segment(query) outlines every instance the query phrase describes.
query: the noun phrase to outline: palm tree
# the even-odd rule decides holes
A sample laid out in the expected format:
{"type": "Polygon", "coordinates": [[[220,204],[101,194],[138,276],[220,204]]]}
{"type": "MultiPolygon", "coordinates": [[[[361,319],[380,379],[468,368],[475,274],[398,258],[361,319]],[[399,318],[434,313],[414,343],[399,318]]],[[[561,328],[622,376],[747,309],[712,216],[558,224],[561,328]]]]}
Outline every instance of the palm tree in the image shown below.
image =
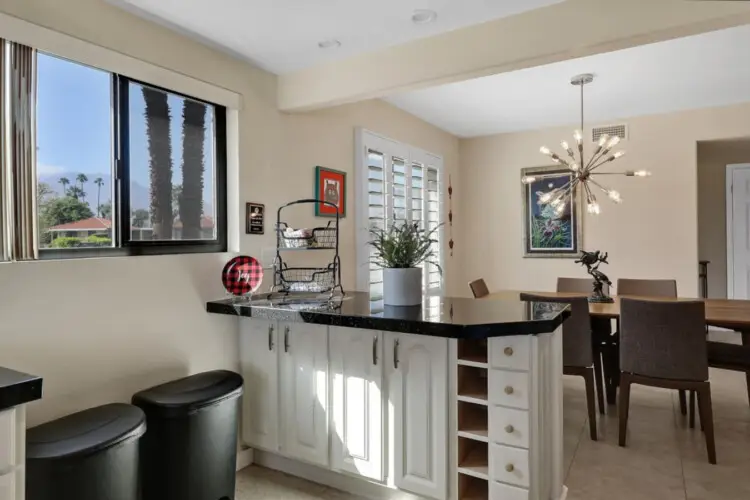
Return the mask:
{"type": "Polygon", "coordinates": [[[70,183],[70,181],[67,177],[63,177],[58,180],[58,181],[63,187],[63,194],[65,195],[69,194],[67,192],[67,185],[71,184],[70,183]]]}
{"type": "Polygon", "coordinates": [[[83,191],[79,186],[75,185],[72,185],[68,190],[68,196],[80,201],[85,197],[85,193],[83,191]]]}
{"type": "Polygon", "coordinates": [[[166,93],[144,86],[142,90],[145,102],[146,131],[149,153],[150,185],[150,210],[153,226],[153,239],[172,239],[172,166],[170,132],[170,113],[166,93]]]}
{"type": "Polygon", "coordinates": [[[202,196],[204,181],[204,147],[206,106],[190,99],[184,99],[182,136],[183,141],[182,168],[183,183],[179,203],[179,215],[182,225],[182,239],[199,239],[201,235],[201,217],[203,213],[203,203],[202,196]]]}
{"type": "Polygon", "coordinates": [[[88,181],[88,177],[83,173],[79,173],[76,177],[76,181],[81,184],[80,185],[81,200],[85,203],[85,198],[86,194],[84,191],[84,184],[88,181]]]}
{"type": "Polygon", "coordinates": [[[97,216],[101,218],[101,214],[100,195],[101,189],[104,183],[103,179],[101,177],[97,177],[94,181],[94,184],[97,185],[97,216]]]}

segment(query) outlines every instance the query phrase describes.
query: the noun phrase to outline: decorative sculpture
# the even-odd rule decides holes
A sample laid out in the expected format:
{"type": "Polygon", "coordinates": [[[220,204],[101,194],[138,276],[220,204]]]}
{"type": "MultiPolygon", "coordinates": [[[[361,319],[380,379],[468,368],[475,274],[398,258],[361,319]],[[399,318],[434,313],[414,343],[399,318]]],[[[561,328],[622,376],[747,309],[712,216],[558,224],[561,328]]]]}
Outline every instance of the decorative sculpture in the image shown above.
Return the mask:
{"type": "Polygon", "coordinates": [[[598,270],[599,266],[603,263],[607,264],[608,253],[597,251],[591,252],[582,251],[582,257],[574,262],[586,266],[588,274],[592,276],[594,282],[592,294],[589,298],[589,302],[598,303],[611,303],[615,301],[603,292],[603,288],[604,284],[611,286],[612,284],[608,277],[602,272],[598,270]]]}

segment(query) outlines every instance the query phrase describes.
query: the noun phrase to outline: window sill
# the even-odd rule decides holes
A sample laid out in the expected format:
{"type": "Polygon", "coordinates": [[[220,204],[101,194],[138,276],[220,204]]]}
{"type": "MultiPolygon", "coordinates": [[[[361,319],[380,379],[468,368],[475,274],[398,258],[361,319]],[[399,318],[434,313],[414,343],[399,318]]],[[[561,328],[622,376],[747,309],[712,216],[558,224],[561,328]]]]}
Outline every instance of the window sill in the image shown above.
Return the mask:
{"type": "Polygon", "coordinates": [[[60,260],[117,257],[150,256],[209,253],[227,253],[227,247],[218,243],[173,245],[154,243],[153,244],[134,247],[115,248],[39,249],[39,260],[60,260]]]}

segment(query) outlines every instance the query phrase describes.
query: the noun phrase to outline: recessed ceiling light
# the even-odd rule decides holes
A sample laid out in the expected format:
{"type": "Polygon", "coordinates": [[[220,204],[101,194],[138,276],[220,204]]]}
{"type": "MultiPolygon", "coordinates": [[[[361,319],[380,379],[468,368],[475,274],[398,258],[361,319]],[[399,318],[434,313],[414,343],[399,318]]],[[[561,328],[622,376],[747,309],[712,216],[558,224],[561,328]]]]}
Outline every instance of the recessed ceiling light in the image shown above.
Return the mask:
{"type": "Polygon", "coordinates": [[[427,9],[418,9],[413,12],[411,19],[416,24],[427,24],[433,22],[437,19],[437,14],[435,11],[427,9]]]}
{"type": "Polygon", "coordinates": [[[318,42],[318,44],[319,48],[324,49],[330,49],[337,48],[341,46],[341,42],[339,40],[333,39],[328,39],[318,42]]]}

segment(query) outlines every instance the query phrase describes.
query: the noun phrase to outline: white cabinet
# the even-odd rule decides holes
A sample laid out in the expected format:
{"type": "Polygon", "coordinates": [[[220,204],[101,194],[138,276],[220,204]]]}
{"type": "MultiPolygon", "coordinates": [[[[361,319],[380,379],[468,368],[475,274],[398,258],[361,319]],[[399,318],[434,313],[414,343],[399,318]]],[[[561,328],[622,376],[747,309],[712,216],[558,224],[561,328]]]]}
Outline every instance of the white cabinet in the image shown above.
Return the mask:
{"type": "Polygon", "coordinates": [[[0,500],[13,500],[20,499],[16,490],[16,476],[15,472],[11,472],[0,476],[0,500]]]}
{"type": "Polygon", "coordinates": [[[394,486],[416,494],[436,499],[445,499],[447,495],[447,417],[448,413],[447,394],[448,373],[447,339],[409,334],[386,333],[386,356],[388,380],[390,456],[394,486]]]}
{"type": "Polygon", "coordinates": [[[383,382],[382,333],[372,330],[331,327],[329,337],[332,432],[331,443],[331,465],[333,469],[363,476],[378,481],[383,481],[383,453],[384,449],[383,416],[383,382]]]}
{"type": "Polygon", "coordinates": [[[244,380],[242,438],[247,445],[271,451],[279,451],[279,376],[277,351],[279,347],[278,338],[278,329],[275,321],[251,320],[241,320],[240,351],[241,369],[244,380]]]}
{"type": "Polygon", "coordinates": [[[328,466],[328,390],[328,330],[325,326],[300,323],[279,323],[280,357],[280,374],[281,412],[283,427],[281,450],[287,456],[322,466],[328,466]]]}
{"type": "Polygon", "coordinates": [[[25,429],[25,409],[22,405],[0,411],[0,500],[23,500],[24,495],[25,429]]]}

